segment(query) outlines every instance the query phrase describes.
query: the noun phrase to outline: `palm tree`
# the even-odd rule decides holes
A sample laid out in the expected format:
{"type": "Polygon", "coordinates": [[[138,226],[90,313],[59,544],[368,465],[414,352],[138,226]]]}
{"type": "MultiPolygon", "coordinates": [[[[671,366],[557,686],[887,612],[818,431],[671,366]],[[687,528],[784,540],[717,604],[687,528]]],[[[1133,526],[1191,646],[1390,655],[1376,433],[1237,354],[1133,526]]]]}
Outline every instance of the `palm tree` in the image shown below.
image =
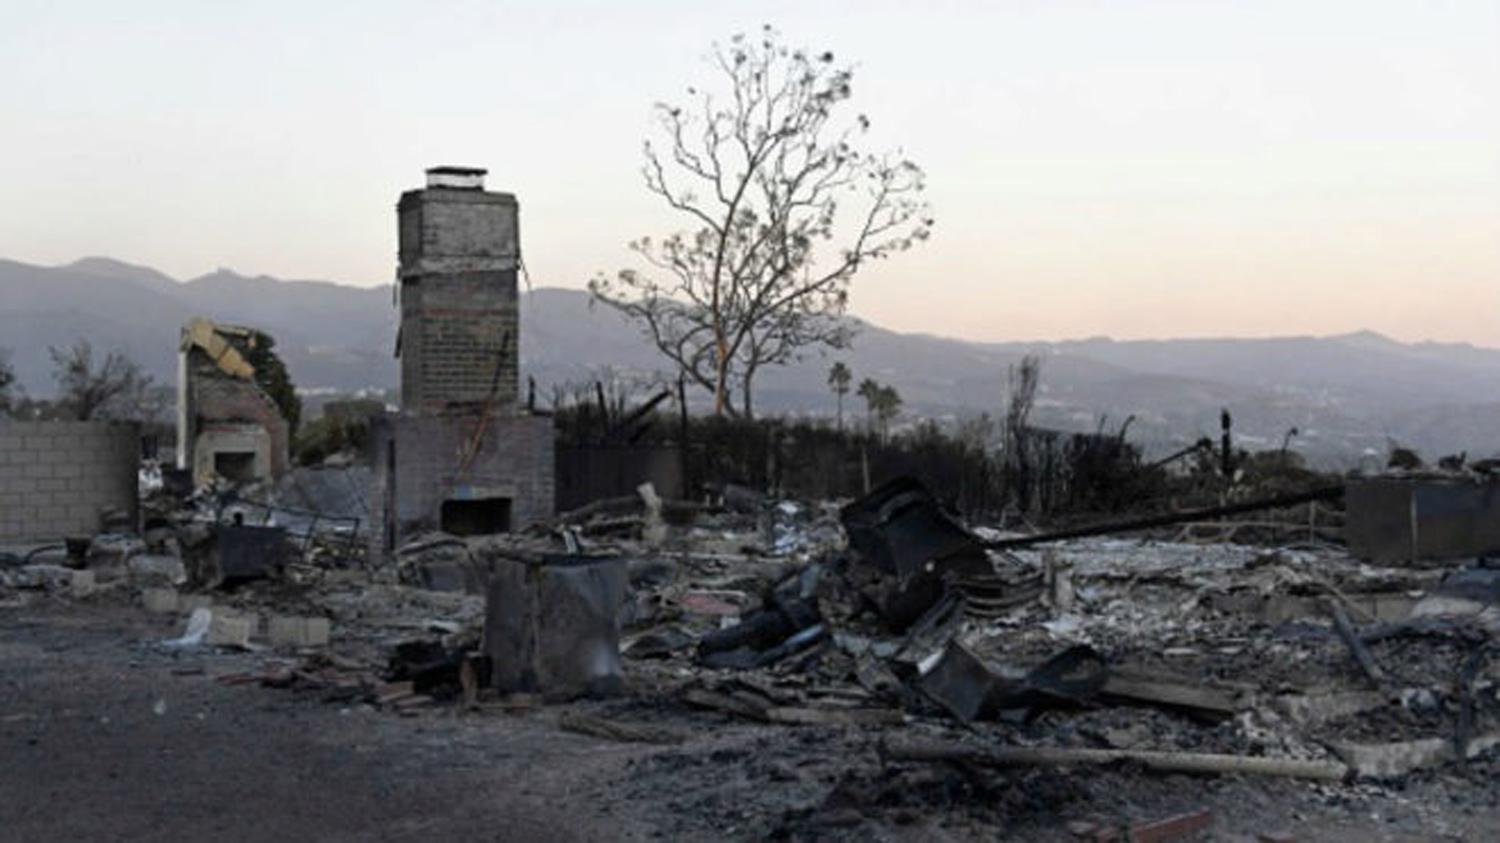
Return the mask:
{"type": "Polygon", "coordinates": [[[843,431],[842,414],[842,404],[844,397],[849,391],[852,380],[852,372],[844,362],[836,361],[831,368],[828,377],[828,383],[836,396],[837,410],[837,425],[839,430],[843,431]]]}
{"type": "Polygon", "coordinates": [[[876,399],[875,411],[879,419],[882,440],[888,440],[890,422],[899,414],[903,401],[895,388],[890,386],[883,386],[878,391],[876,399]]]}
{"type": "Polygon", "coordinates": [[[867,426],[870,432],[874,432],[874,422],[877,406],[880,401],[881,393],[881,386],[871,378],[865,378],[861,383],[857,391],[857,395],[865,400],[867,407],[867,426]]]}

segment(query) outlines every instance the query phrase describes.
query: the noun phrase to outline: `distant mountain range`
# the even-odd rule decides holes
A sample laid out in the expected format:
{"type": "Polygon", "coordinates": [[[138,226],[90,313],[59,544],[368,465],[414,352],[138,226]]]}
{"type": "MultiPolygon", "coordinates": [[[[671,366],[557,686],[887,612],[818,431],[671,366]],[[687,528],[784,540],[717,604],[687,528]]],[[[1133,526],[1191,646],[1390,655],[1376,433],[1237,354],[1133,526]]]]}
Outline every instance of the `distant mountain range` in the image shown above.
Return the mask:
{"type": "MultiPolygon", "coordinates": [[[[1116,429],[1131,415],[1130,437],[1157,452],[1217,431],[1219,409],[1227,406],[1234,415],[1236,436],[1248,447],[1279,447],[1288,428],[1299,429],[1291,445],[1322,464],[1348,464],[1369,449],[1383,454],[1391,441],[1414,447],[1430,458],[1463,450],[1476,457],[1500,453],[1500,351],[1465,344],[1401,343],[1370,332],[1328,337],[1122,341],[1095,339],[1047,343],[979,343],[891,331],[862,322],[852,350],[840,354],[856,374],[896,386],[904,399],[908,418],[954,419],[1003,411],[1009,368],[1029,352],[1043,356],[1042,383],[1035,418],[1039,424],[1073,430],[1116,429]]],[[[225,269],[184,282],[152,269],[97,256],[54,268],[0,260],[0,348],[8,348],[22,387],[35,396],[52,391],[49,349],[85,336],[100,350],[123,350],[167,383],[175,377],[175,348],[180,326],[194,316],[253,326],[272,334],[295,380],[301,388],[344,391],[398,386],[393,349],[397,322],[391,286],[357,287],[321,281],[250,278],[225,269]]],[[[634,327],[578,290],[543,288],[526,293],[523,303],[522,368],[537,379],[544,402],[558,386],[608,376],[644,384],[667,368],[634,327]]],[[[756,395],[762,413],[833,414],[834,401],[825,384],[829,358],[814,355],[798,364],[764,373],[756,395]]],[[[858,400],[850,396],[845,411],[857,414],[858,400]]]]}

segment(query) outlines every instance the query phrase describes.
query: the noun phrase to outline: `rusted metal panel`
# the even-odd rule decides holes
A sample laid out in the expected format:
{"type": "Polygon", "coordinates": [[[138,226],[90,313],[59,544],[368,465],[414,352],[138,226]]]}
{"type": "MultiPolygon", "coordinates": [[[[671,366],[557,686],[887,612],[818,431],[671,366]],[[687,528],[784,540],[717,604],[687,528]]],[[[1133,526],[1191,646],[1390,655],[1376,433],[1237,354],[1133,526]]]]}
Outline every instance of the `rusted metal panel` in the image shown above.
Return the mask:
{"type": "Polygon", "coordinates": [[[549,556],[539,563],[501,558],[496,561],[490,575],[484,636],[486,654],[491,658],[493,685],[503,693],[539,693],[548,699],[569,699],[583,695],[606,695],[620,692],[623,685],[619,648],[618,611],[627,588],[626,565],[621,557],[549,556]]]}
{"type": "Polygon", "coordinates": [[[1453,559],[1500,553],[1500,483],[1428,478],[1377,478],[1351,481],[1346,490],[1346,538],[1353,556],[1384,563],[1428,559],[1453,559]]]}

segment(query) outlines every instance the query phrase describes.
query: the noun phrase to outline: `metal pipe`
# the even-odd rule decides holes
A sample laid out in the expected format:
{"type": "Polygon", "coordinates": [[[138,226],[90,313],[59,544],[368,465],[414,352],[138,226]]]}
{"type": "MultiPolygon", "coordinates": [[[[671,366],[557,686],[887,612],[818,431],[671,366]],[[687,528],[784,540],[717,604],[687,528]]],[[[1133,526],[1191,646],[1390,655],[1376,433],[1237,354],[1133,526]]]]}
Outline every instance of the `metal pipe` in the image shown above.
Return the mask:
{"type": "Polygon", "coordinates": [[[1008,549],[1068,539],[1106,535],[1174,525],[1200,520],[1292,506],[1318,501],[1340,499],[1344,493],[1344,486],[1332,486],[1296,494],[1273,497],[1223,506],[1170,513],[1028,536],[983,541],[982,545],[989,549],[1008,549]]]}

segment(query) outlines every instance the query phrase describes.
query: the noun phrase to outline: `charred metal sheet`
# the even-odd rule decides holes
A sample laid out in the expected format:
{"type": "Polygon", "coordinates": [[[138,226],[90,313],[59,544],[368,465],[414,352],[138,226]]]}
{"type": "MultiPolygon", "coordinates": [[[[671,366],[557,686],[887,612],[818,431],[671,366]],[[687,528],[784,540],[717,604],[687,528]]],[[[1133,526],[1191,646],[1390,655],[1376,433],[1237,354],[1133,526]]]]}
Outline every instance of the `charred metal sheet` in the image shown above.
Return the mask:
{"type": "MultiPolygon", "coordinates": [[[[811,601],[793,600],[773,600],[771,605],[748,614],[736,625],[708,633],[700,640],[698,652],[700,664],[716,668],[746,669],[766,666],[796,651],[786,649],[784,645],[813,627],[822,630],[816,606],[811,601]]],[[[804,642],[810,646],[815,640],[804,642]]]]}
{"type": "Polygon", "coordinates": [[[1485,604],[1500,604],[1500,568],[1471,568],[1452,572],[1445,578],[1433,592],[1444,597],[1463,599],[1485,604]]]}
{"type": "Polygon", "coordinates": [[[1461,558],[1500,553],[1500,483],[1430,478],[1373,478],[1350,482],[1346,495],[1346,538],[1352,555],[1377,562],[1387,562],[1461,558]]]}
{"type": "Polygon", "coordinates": [[[1000,666],[990,665],[955,640],[920,674],[918,689],[962,722],[996,717],[1001,711],[1080,704],[1096,696],[1108,680],[1108,667],[1101,654],[1089,647],[1080,645],[1068,648],[1025,674],[1014,674],[1000,666]]]}
{"type": "Polygon", "coordinates": [[[214,531],[217,571],[220,582],[226,584],[267,577],[280,568],[285,563],[287,547],[287,531],[281,527],[218,525],[214,531]]]}
{"type": "Polygon", "coordinates": [[[910,478],[900,478],[887,483],[841,510],[841,519],[851,545],[864,561],[888,576],[889,581],[877,601],[886,620],[898,629],[907,627],[943,596],[947,580],[958,577],[982,577],[994,573],[987,553],[977,538],[947,514],[921,483],[910,478]]]}
{"type": "Polygon", "coordinates": [[[795,575],[784,578],[773,591],[763,607],[744,616],[739,624],[706,634],[699,642],[698,655],[700,664],[716,668],[745,669],[765,667],[818,644],[827,637],[815,595],[822,572],[821,566],[812,565],[795,575]]]}
{"type": "Polygon", "coordinates": [[[618,613],[628,585],[626,563],[623,558],[551,555],[537,562],[500,558],[495,561],[488,588],[484,648],[492,663],[492,682],[498,691],[538,693],[548,699],[567,699],[585,695],[610,695],[622,690],[618,613]]]}
{"type": "Polygon", "coordinates": [[[927,672],[919,679],[919,687],[923,694],[937,703],[959,720],[966,723],[980,718],[985,712],[987,702],[997,679],[978,657],[966,648],[955,643],[946,648],[927,672]]]}
{"type": "Polygon", "coordinates": [[[939,567],[970,574],[989,573],[992,567],[977,539],[942,510],[928,491],[916,479],[900,478],[880,487],[864,497],[844,507],[841,517],[851,543],[863,555],[886,571],[908,580],[939,567]]]}

